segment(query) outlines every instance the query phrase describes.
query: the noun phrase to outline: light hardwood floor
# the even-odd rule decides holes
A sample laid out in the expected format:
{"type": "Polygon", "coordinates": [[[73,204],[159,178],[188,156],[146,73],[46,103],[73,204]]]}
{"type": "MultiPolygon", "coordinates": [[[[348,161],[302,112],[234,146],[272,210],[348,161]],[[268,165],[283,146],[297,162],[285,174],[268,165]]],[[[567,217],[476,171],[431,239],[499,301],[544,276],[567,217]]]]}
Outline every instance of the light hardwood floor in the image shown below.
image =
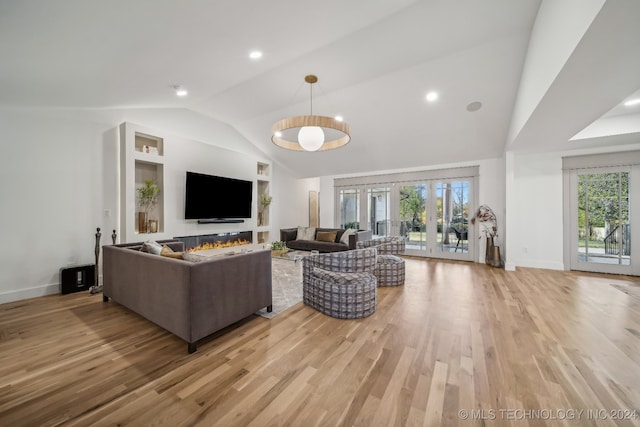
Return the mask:
{"type": "Polygon", "coordinates": [[[624,425],[640,425],[640,278],[530,269],[507,272],[480,264],[407,259],[407,281],[403,287],[380,288],[377,312],[361,320],[340,320],[327,317],[300,303],[271,320],[255,316],[203,342],[196,353],[188,356],[184,342],[114,302],[102,303],[102,296],[83,293],[50,296],[0,305],[0,426],[94,425],[239,426],[289,425],[293,426],[482,425],[624,425]]]}

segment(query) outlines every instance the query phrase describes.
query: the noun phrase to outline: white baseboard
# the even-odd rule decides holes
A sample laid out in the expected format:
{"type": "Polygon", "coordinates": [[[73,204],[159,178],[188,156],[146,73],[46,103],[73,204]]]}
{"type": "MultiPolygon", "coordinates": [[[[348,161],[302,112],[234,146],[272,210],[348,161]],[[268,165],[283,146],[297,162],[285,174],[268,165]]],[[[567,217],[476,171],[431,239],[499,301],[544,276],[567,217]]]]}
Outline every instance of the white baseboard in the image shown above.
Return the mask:
{"type": "Polygon", "coordinates": [[[555,270],[564,270],[564,263],[560,262],[540,260],[516,260],[515,262],[506,264],[505,269],[509,271],[515,271],[516,267],[521,267],[542,269],[555,270]]]}
{"type": "Polygon", "coordinates": [[[12,291],[0,293],[0,304],[5,303],[27,299],[49,295],[58,294],[60,293],[60,284],[50,284],[24,289],[14,290],[12,291]]]}

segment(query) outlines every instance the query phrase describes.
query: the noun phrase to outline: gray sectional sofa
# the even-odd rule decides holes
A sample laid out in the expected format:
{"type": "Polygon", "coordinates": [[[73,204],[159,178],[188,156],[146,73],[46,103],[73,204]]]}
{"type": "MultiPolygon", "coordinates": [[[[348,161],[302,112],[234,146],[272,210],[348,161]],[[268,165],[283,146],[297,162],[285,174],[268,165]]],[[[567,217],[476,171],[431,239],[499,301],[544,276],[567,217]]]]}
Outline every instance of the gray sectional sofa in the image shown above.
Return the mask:
{"type": "MultiPolygon", "coordinates": [[[[272,287],[271,254],[269,250],[259,250],[227,256],[218,256],[202,262],[192,262],[139,251],[141,243],[103,246],[103,299],[106,303],[110,298],[176,335],[187,342],[189,354],[195,351],[199,340],[264,308],[271,312],[272,298],[272,287]]],[[[160,241],[175,251],[184,251],[184,243],[177,241],[160,241]]]]}
{"type": "Polygon", "coordinates": [[[356,243],[359,241],[372,239],[372,230],[356,230],[355,233],[348,236],[348,244],[340,241],[346,229],[336,228],[315,228],[313,235],[313,239],[300,239],[298,235],[299,226],[295,228],[280,229],[280,240],[286,243],[287,247],[290,249],[308,251],[316,250],[322,253],[343,251],[356,249],[356,243]],[[335,237],[332,241],[320,240],[335,232],[335,237]]]}

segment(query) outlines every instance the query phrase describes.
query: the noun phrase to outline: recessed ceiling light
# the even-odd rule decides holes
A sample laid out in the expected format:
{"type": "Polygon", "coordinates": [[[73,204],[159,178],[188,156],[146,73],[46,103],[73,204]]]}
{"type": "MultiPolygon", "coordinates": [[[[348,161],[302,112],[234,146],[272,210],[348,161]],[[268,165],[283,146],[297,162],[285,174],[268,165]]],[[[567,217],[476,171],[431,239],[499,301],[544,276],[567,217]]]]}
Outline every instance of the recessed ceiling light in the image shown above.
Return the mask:
{"type": "Polygon", "coordinates": [[[439,96],[437,92],[433,91],[431,91],[426,94],[426,100],[429,102],[433,102],[437,100],[439,96]]]}
{"type": "Polygon", "coordinates": [[[337,121],[342,122],[344,121],[344,120],[342,116],[338,115],[333,118],[337,121]]]}
{"type": "Polygon", "coordinates": [[[180,85],[173,85],[172,87],[175,91],[176,95],[180,97],[184,97],[188,95],[188,91],[185,89],[180,85]]]}
{"type": "Polygon", "coordinates": [[[264,54],[260,51],[252,51],[249,55],[250,58],[253,59],[258,59],[262,57],[263,55],[264,54]]]}
{"type": "Polygon", "coordinates": [[[636,98],[628,101],[623,104],[628,107],[633,106],[640,104],[640,98],[636,98]]]}

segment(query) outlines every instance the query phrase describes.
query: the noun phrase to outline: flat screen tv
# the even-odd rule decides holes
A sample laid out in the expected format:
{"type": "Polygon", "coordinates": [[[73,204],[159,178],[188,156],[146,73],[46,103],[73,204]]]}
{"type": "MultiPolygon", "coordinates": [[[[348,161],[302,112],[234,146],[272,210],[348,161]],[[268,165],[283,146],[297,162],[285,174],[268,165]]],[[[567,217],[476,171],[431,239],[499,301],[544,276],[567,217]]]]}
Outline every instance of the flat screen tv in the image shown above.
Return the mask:
{"type": "Polygon", "coordinates": [[[209,175],[187,171],[186,176],[185,199],[185,219],[195,219],[202,220],[211,219],[215,220],[251,218],[252,208],[252,192],[253,182],[225,177],[209,175]]]}

